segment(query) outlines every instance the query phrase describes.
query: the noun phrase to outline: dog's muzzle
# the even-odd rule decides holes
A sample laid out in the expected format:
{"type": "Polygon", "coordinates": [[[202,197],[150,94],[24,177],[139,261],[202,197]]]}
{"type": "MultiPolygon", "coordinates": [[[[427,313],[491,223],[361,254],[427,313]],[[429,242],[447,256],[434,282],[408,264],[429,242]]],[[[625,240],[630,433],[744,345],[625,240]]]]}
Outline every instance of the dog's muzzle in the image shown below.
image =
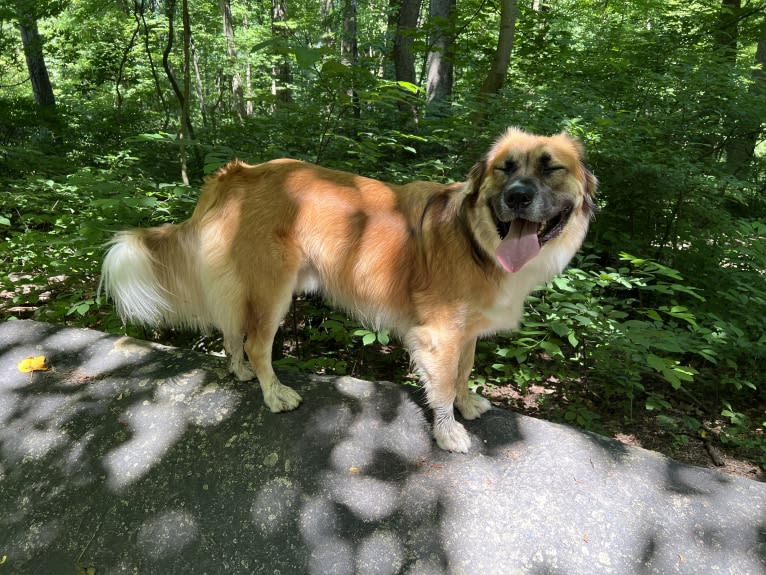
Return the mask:
{"type": "Polygon", "coordinates": [[[530,260],[537,255],[544,244],[558,237],[562,232],[572,213],[572,205],[557,207],[551,204],[533,181],[521,179],[510,184],[493,202],[492,212],[501,242],[496,251],[496,258],[507,272],[516,272],[530,260]]]}

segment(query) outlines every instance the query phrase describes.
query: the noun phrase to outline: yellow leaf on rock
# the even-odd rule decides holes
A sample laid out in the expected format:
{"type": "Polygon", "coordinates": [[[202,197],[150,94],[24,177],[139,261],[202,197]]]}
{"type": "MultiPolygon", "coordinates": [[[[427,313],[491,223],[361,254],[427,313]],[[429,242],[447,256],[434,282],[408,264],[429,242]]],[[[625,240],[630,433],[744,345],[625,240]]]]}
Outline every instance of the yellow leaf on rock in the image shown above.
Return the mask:
{"type": "Polygon", "coordinates": [[[18,363],[17,367],[19,371],[24,373],[36,371],[47,371],[49,368],[45,356],[30,356],[18,363]]]}

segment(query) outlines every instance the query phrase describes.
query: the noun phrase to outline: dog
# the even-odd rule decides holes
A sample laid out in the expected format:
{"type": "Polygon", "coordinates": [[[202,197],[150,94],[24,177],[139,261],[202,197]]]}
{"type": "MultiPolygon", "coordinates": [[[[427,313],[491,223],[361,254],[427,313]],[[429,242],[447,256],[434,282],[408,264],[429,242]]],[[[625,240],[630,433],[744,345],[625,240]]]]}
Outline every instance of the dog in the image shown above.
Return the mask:
{"type": "Polygon", "coordinates": [[[593,212],[597,178],[584,166],[582,144],[565,133],[542,137],[511,127],[497,140],[462,183],[445,184],[419,181],[395,185],[290,159],[279,159],[256,165],[233,161],[206,180],[192,217],[181,224],[119,232],[113,239],[104,260],[100,288],[113,298],[122,320],[147,325],[221,330],[232,373],[240,380],[258,379],[266,405],[273,413],[296,409],[301,400],[299,394],[279,381],[270,361],[274,336],[296,293],[320,292],[333,304],[345,309],[374,331],[386,327],[402,339],[423,382],[428,405],[433,411],[433,433],[438,447],[454,452],[468,452],[471,436],[455,418],[453,405],[467,421],[478,417],[492,407],[489,400],[467,389],[477,338],[518,327],[526,295],[564,269],[583,242],[593,212]]]}

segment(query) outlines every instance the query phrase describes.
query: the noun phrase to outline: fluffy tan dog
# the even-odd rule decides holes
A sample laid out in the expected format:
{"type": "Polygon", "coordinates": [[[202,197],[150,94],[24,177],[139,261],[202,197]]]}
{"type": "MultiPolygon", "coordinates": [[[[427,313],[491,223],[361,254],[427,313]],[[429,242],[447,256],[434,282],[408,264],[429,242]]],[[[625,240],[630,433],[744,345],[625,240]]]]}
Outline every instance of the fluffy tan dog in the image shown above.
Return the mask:
{"type": "Polygon", "coordinates": [[[525,297],[536,287],[561,272],[581,245],[590,221],[597,179],[583,166],[582,145],[563,133],[546,138],[510,128],[472,169],[465,183],[445,184],[423,182],[395,185],[294,160],[277,160],[253,166],[234,161],[207,180],[192,217],[181,224],[121,232],[114,239],[103,264],[102,283],[124,319],[144,324],[221,330],[233,373],[243,381],[257,375],[267,406],[274,412],[296,409],[302,398],[278,380],[270,362],[273,339],[294,293],[320,291],[331,302],[347,310],[372,329],[389,328],[402,338],[421,376],[434,417],[434,435],[440,448],[463,453],[470,448],[470,436],[453,415],[455,405],[465,419],[475,419],[490,408],[488,400],[467,390],[477,337],[518,327],[525,297]]]}

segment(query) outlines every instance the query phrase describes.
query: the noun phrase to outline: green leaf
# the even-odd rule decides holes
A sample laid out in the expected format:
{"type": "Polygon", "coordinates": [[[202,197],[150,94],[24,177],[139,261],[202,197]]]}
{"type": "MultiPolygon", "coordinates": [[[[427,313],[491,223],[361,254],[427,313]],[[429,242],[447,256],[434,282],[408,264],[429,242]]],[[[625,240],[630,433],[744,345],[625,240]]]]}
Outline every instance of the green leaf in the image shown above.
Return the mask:
{"type": "Polygon", "coordinates": [[[662,358],[653,354],[648,354],[646,357],[646,361],[649,366],[655,370],[659,372],[664,371],[667,367],[665,360],[662,358]]]}
{"type": "Polygon", "coordinates": [[[10,219],[6,218],[7,217],[0,216],[0,225],[6,226],[10,226],[12,224],[11,223],[10,219]]]}
{"type": "Polygon", "coordinates": [[[549,354],[552,357],[559,356],[563,355],[559,346],[555,343],[547,340],[540,342],[539,347],[549,354]]]}
{"type": "Polygon", "coordinates": [[[375,333],[369,332],[363,336],[362,341],[364,346],[371,345],[376,340],[376,336],[375,333]]]}
{"type": "Polygon", "coordinates": [[[560,321],[555,321],[550,324],[551,329],[559,336],[563,337],[567,336],[571,330],[569,326],[564,323],[560,321]]]}
{"type": "Polygon", "coordinates": [[[416,85],[409,82],[403,81],[397,81],[397,85],[402,88],[412,93],[412,94],[416,94],[422,89],[416,85]]]}
{"type": "Polygon", "coordinates": [[[653,320],[661,322],[662,318],[656,310],[650,309],[645,312],[647,316],[648,317],[653,320]]]}

